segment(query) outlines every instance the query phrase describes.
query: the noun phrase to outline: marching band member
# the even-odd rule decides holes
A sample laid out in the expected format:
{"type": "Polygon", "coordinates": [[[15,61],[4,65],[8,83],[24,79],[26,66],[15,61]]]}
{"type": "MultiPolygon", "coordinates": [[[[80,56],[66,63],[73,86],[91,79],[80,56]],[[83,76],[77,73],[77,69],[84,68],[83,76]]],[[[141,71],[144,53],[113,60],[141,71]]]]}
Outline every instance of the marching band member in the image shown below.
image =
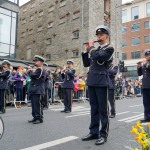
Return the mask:
{"type": "Polygon", "coordinates": [[[37,55],[35,55],[33,60],[36,67],[36,68],[34,71],[29,65],[28,69],[29,69],[28,73],[31,79],[31,81],[29,91],[32,107],[32,113],[33,119],[28,121],[30,123],[36,124],[43,123],[43,114],[42,101],[43,97],[45,94],[45,87],[44,82],[45,84],[46,73],[44,69],[43,68],[43,62],[46,60],[42,57],[37,55]]]}
{"type": "Polygon", "coordinates": [[[43,110],[48,109],[48,106],[49,94],[48,92],[50,88],[49,82],[50,78],[50,71],[48,69],[48,64],[47,63],[43,63],[43,66],[46,72],[46,76],[45,85],[45,93],[43,101],[43,110]]]}
{"type": "Polygon", "coordinates": [[[142,62],[138,62],[137,64],[138,74],[139,76],[143,75],[142,84],[143,99],[144,111],[144,119],[141,120],[141,123],[150,122],[150,49],[146,50],[145,49],[144,53],[146,60],[147,61],[142,62]]]}
{"type": "Polygon", "coordinates": [[[67,60],[67,66],[66,70],[63,70],[62,74],[62,78],[64,81],[63,86],[64,102],[64,107],[65,107],[63,111],[60,112],[70,113],[72,110],[72,106],[73,90],[73,86],[74,88],[73,84],[75,73],[75,69],[73,69],[73,61],[71,60],[67,60]]]}
{"type": "Polygon", "coordinates": [[[97,139],[96,143],[94,144],[99,145],[100,145],[104,144],[107,140],[109,128],[109,122],[108,101],[108,94],[109,80],[108,73],[110,62],[108,62],[112,59],[113,51],[114,53],[114,48],[108,44],[107,43],[109,40],[110,33],[110,29],[106,26],[101,25],[96,28],[96,33],[98,42],[100,46],[97,48],[94,47],[94,41],[92,40],[88,43],[85,44],[85,51],[82,55],[83,63],[85,67],[90,67],[89,70],[87,79],[87,83],[89,94],[90,103],[91,109],[91,123],[89,129],[90,129],[90,133],[86,136],[82,138],[82,141],[87,141],[95,139],[97,139]],[[100,121],[101,123],[101,129],[100,126],[100,121]],[[99,130],[100,127],[100,132],[99,130]]]}
{"type": "Polygon", "coordinates": [[[7,60],[3,60],[2,65],[2,70],[0,72],[0,113],[5,113],[6,111],[6,102],[5,98],[6,90],[8,90],[8,80],[10,76],[11,73],[10,70],[11,63],[7,60]]]}
{"type": "Polygon", "coordinates": [[[110,108],[110,113],[111,113],[109,117],[111,118],[115,118],[116,113],[115,102],[115,77],[117,74],[118,70],[118,66],[116,66],[112,64],[111,64],[109,68],[109,72],[108,73],[110,80],[109,92],[108,97],[111,109],[110,108]]]}

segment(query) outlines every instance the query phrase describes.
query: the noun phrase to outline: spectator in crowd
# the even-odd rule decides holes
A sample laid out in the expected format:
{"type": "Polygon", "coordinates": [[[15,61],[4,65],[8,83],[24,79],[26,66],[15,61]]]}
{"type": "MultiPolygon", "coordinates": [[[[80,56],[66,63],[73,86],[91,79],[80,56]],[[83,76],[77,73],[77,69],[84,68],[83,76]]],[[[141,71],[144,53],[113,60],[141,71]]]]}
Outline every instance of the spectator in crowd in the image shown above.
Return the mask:
{"type": "Polygon", "coordinates": [[[83,98],[83,94],[85,87],[85,81],[83,80],[83,76],[81,75],[80,74],[79,79],[77,83],[79,88],[78,92],[79,98],[83,99],[81,98],[83,98]]]}
{"type": "Polygon", "coordinates": [[[75,76],[74,83],[74,99],[78,99],[79,97],[78,96],[78,92],[79,88],[77,82],[78,78],[76,77],[75,76]]]}
{"type": "Polygon", "coordinates": [[[23,69],[25,69],[21,66],[19,66],[16,73],[13,78],[15,80],[16,94],[16,107],[19,108],[21,107],[21,101],[23,101],[23,84],[24,86],[23,82],[27,79],[27,76],[23,73],[23,69]]]}

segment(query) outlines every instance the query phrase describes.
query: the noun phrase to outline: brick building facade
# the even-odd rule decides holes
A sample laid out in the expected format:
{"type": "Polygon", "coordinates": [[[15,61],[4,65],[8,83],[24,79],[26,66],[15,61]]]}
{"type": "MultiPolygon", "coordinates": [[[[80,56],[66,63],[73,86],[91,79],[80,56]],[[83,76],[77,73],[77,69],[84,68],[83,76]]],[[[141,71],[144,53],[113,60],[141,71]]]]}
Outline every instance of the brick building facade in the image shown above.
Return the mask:
{"type": "Polygon", "coordinates": [[[150,49],[150,0],[135,0],[132,5],[124,7],[123,6],[122,15],[123,13],[122,20],[123,21],[122,28],[122,59],[125,60],[125,64],[128,68],[129,72],[128,71],[127,76],[132,77],[137,77],[137,68],[136,66],[137,62],[142,61],[144,58],[143,51],[147,49],[150,49]]]}
{"type": "MultiPolygon", "coordinates": [[[[17,58],[19,59],[32,60],[33,56],[37,54],[41,55],[47,58],[49,64],[55,64],[61,66],[65,64],[67,59],[73,59],[75,63],[74,67],[77,69],[77,73],[83,71],[83,67],[81,57],[81,53],[83,50],[83,43],[93,38],[96,39],[95,34],[95,29],[97,25],[106,23],[111,29],[113,31],[111,41],[114,45],[116,37],[114,27],[116,24],[115,20],[116,16],[116,5],[121,5],[121,0],[93,0],[95,1],[87,0],[30,0],[29,2],[20,7],[19,20],[18,33],[18,37],[17,58]]],[[[121,24],[121,16],[119,21],[117,22],[121,24]]],[[[118,40],[120,40],[121,34],[118,36],[118,40]]],[[[121,12],[118,8],[117,10],[121,12]]]]}

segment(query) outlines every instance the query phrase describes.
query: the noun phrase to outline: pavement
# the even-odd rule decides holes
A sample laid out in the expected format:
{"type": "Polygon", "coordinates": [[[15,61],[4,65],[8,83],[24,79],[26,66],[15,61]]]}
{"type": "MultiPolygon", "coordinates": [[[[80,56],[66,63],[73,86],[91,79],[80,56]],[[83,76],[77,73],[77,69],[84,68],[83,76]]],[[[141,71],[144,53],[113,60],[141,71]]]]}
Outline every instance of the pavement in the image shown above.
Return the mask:
{"type": "Polygon", "coordinates": [[[61,104],[55,105],[51,105],[49,109],[44,111],[44,123],[36,125],[30,124],[28,122],[29,119],[32,119],[31,112],[31,108],[27,107],[24,107],[20,109],[8,108],[6,114],[2,115],[1,116],[4,122],[5,127],[5,131],[3,136],[0,142],[0,150],[127,150],[126,146],[130,146],[134,147],[136,145],[133,141],[133,135],[130,135],[130,129],[138,120],[143,118],[143,111],[142,98],[136,98],[132,99],[117,100],[116,105],[117,115],[115,119],[110,119],[110,128],[108,140],[104,145],[98,146],[95,145],[95,140],[83,142],[81,138],[89,133],[90,115],[90,108],[88,103],[73,103],[73,110],[71,114],[60,113],[60,110],[63,110],[63,106],[61,104]]]}

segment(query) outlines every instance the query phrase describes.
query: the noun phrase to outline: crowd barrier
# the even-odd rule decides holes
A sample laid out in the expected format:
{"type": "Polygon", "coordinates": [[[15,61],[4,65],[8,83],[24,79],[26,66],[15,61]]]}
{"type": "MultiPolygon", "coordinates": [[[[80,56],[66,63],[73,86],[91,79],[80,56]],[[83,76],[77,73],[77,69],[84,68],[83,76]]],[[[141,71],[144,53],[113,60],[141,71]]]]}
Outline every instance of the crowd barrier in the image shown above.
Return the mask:
{"type": "MultiPolygon", "coordinates": [[[[52,97],[54,103],[55,102],[60,102],[63,106],[63,82],[55,82],[53,87],[53,91],[52,89],[53,93],[52,92],[53,99],[52,97]]],[[[89,95],[87,93],[88,89],[86,86],[83,91],[76,91],[78,92],[73,91],[73,101],[83,101],[85,104],[89,99],[87,95],[89,95]]]]}
{"type": "MultiPolygon", "coordinates": [[[[26,85],[24,85],[23,89],[19,89],[15,88],[14,84],[15,80],[10,80],[9,83],[10,88],[5,93],[6,103],[10,103],[10,104],[15,106],[15,108],[17,108],[16,103],[24,104],[28,104],[31,103],[30,100],[29,96],[27,90],[28,92],[26,85]],[[17,99],[17,97],[18,95],[19,99],[17,99]]],[[[53,85],[53,81],[50,81],[50,86],[49,101],[49,105],[52,103],[57,103],[57,102],[62,104],[63,106],[63,100],[64,102],[63,95],[63,82],[55,82],[53,85]]],[[[131,93],[127,93],[129,87],[125,87],[122,85],[120,85],[115,87],[115,100],[119,100],[124,99],[133,98],[142,96],[142,91],[140,87],[133,87],[131,88],[135,90],[131,93]]],[[[81,100],[84,104],[85,103],[89,101],[88,94],[88,88],[86,85],[83,91],[73,91],[73,101],[80,102],[81,100]]]]}

